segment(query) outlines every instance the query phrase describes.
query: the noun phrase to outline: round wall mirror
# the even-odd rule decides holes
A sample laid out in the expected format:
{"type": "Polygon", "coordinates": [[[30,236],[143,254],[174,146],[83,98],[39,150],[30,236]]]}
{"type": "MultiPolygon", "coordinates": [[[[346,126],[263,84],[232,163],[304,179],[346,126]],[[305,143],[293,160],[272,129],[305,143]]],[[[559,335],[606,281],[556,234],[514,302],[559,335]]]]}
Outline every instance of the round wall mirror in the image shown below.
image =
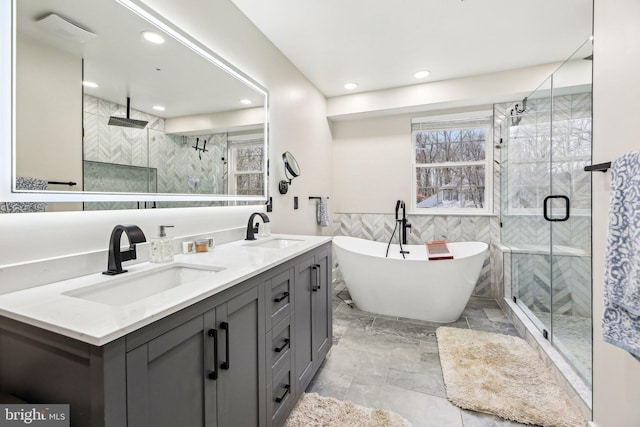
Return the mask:
{"type": "Polygon", "coordinates": [[[295,158],[291,153],[287,151],[282,156],[285,168],[285,175],[288,180],[281,180],[279,183],[279,192],[282,194],[286,194],[288,190],[288,187],[291,183],[293,178],[300,176],[300,169],[298,164],[295,158]]]}
{"type": "Polygon", "coordinates": [[[287,152],[283,153],[282,157],[285,165],[285,169],[294,177],[298,177],[300,174],[300,169],[298,164],[295,158],[291,153],[287,151],[287,152]]]}

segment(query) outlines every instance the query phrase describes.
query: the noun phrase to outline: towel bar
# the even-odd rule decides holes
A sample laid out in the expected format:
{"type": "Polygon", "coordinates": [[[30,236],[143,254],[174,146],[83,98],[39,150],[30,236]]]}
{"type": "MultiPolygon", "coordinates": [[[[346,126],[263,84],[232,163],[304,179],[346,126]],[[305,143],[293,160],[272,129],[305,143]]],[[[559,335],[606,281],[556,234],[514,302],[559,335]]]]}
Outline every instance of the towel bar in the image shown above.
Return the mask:
{"type": "Polygon", "coordinates": [[[602,163],[586,166],[584,167],[584,171],[596,171],[607,172],[608,169],[611,168],[611,162],[604,162],[606,163],[602,163]]]}
{"type": "Polygon", "coordinates": [[[78,184],[75,182],[70,181],[68,182],[52,181],[48,181],[48,184],[61,185],[74,186],[78,184]]]}
{"type": "MultiPolygon", "coordinates": [[[[318,196],[317,196],[309,196],[309,200],[317,199],[318,200],[322,198],[318,196]]],[[[329,199],[329,197],[325,197],[328,199],[329,199]]]]}

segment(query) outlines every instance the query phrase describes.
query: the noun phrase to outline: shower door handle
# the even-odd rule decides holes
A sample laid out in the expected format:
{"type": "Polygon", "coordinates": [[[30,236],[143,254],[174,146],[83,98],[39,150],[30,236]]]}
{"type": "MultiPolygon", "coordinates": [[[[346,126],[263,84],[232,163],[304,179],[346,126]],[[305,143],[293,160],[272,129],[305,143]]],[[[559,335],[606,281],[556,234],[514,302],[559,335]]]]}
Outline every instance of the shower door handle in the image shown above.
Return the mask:
{"type": "Polygon", "coordinates": [[[570,201],[568,197],[563,195],[550,195],[544,198],[543,205],[543,216],[545,220],[552,222],[560,222],[567,221],[570,216],[570,201]],[[552,199],[561,199],[565,201],[565,216],[560,218],[553,218],[549,217],[548,212],[548,201],[552,199]]]}

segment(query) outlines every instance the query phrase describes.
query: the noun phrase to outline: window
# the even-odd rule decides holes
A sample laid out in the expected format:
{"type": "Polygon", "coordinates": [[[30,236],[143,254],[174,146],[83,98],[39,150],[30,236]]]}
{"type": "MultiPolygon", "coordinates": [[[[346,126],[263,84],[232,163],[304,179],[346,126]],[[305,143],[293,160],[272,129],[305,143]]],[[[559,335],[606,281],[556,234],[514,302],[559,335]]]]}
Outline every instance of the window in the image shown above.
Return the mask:
{"type": "Polygon", "coordinates": [[[449,213],[455,212],[474,213],[490,211],[489,191],[490,187],[491,129],[491,118],[489,113],[477,114],[443,116],[417,119],[412,119],[412,134],[415,177],[415,192],[414,207],[416,212],[449,213]]]}
{"type": "Polygon", "coordinates": [[[229,171],[230,179],[229,184],[230,190],[230,194],[243,195],[262,195],[264,192],[264,141],[262,135],[246,135],[248,136],[229,137],[229,147],[230,154],[229,171]]]}

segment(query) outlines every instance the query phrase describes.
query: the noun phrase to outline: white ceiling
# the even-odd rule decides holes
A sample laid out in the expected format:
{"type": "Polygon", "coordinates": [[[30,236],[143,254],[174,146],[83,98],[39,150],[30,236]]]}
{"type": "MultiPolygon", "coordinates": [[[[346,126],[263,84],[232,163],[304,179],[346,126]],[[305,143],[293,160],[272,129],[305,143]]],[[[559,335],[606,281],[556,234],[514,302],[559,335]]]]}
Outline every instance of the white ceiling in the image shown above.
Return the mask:
{"type": "Polygon", "coordinates": [[[113,0],[18,0],[17,5],[17,27],[18,37],[34,40],[77,57],[78,68],[83,62],[84,79],[100,84],[98,88],[85,88],[83,92],[124,106],[127,97],[131,97],[131,108],[166,118],[237,110],[264,105],[264,96],[222,70],[170,37],[161,45],[152,45],[141,38],[142,30],[153,30],[153,26],[113,0]],[[70,40],[42,27],[37,20],[51,13],[55,13],[78,26],[97,34],[95,38],[84,43],[70,40]],[[152,109],[153,105],[163,105],[166,109],[163,113],[152,109]],[[251,106],[243,106],[239,101],[244,98],[252,101],[251,106]]]}
{"type": "Polygon", "coordinates": [[[411,85],[426,82],[500,71],[565,60],[592,34],[592,0],[313,0],[231,0],[307,77],[319,90],[329,97],[350,93],[411,85]],[[423,69],[431,70],[429,78],[419,81],[412,76],[414,72],[423,69]],[[343,84],[350,81],[358,82],[359,86],[355,91],[345,90],[343,84]]]}

